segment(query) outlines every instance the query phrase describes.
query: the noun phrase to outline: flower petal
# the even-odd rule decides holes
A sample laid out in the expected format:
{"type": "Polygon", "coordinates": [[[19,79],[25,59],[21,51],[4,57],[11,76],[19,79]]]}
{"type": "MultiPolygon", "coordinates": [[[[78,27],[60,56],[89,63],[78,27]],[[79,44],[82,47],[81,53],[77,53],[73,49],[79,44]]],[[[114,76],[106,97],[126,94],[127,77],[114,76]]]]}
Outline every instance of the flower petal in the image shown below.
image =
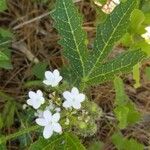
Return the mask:
{"type": "Polygon", "coordinates": [[[72,100],[73,98],[70,92],[69,91],[65,91],[64,93],[63,91],[63,97],[67,100],[72,100]]]}
{"type": "Polygon", "coordinates": [[[45,74],[45,78],[50,81],[54,78],[54,76],[52,72],[50,71],[46,71],[45,74]]]}
{"type": "Polygon", "coordinates": [[[52,82],[48,80],[44,80],[43,82],[44,84],[49,86],[49,84],[50,86],[52,82]]]}
{"type": "Polygon", "coordinates": [[[55,79],[58,84],[60,84],[58,83],[62,80],[62,76],[60,76],[55,79]]]}
{"type": "Polygon", "coordinates": [[[49,123],[43,118],[38,118],[35,120],[38,125],[43,126],[45,126],[49,123]]]}
{"type": "Polygon", "coordinates": [[[150,34],[150,26],[149,26],[145,28],[147,32],[149,32],[150,34]]]}
{"type": "Polygon", "coordinates": [[[58,133],[61,133],[62,132],[62,128],[60,124],[59,123],[55,123],[54,125],[53,123],[53,130],[58,133]]]}
{"type": "Polygon", "coordinates": [[[75,87],[73,87],[71,91],[71,93],[75,96],[77,96],[79,93],[78,89],[75,87]]]}
{"type": "Polygon", "coordinates": [[[43,113],[43,115],[46,120],[47,122],[48,120],[48,122],[52,120],[52,115],[50,111],[49,110],[45,110],[43,113]]]}
{"type": "Polygon", "coordinates": [[[85,95],[81,93],[78,95],[77,95],[75,99],[79,102],[83,102],[85,99],[85,95]]]}
{"type": "Polygon", "coordinates": [[[63,103],[63,107],[66,108],[70,108],[72,106],[72,102],[68,101],[66,101],[63,103]]]}
{"type": "Polygon", "coordinates": [[[37,94],[39,97],[43,97],[43,94],[41,90],[37,90],[37,94]]]}
{"type": "Polygon", "coordinates": [[[72,108],[79,109],[81,108],[81,103],[79,102],[74,102],[72,106],[74,107],[72,108]]]}
{"type": "Polygon", "coordinates": [[[49,126],[45,126],[43,131],[43,135],[45,139],[47,139],[51,137],[53,133],[53,131],[52,127],[48,125],[49,126]]]}
{"type": "Polygon", "coordinates": [[[34,109],[38,109],[41,105],[41,102],[36,100],[34,100],[32,104],[32,105],[34,109]]]}
{"type": "Polygon", "coordinates": [[[42,96],[40,99],[40,103],[43,104],[44,104],[45,100],[42,96]]]}
{"type": "Polygon", "coordinates": [[[53,71],[53,75],[56,77],[59,77],[60,75],[59,71],[56,69],[53,71]]]}
{"type": "Polygon", "coordinates": [[[55,113],[52,117],[52,121],[54,122],[58,122],[60,119],[60,114],[59,113],[55,113]]]}
{"type": "Polygon", "coordinates": [[[37,94],[33,91],[29,91],[28,95],[30,99],[36,99],[37,98],[37,94]]]}
{"type": "Polygon", "coordinates": [[[28,99],[27,102],[28,105],[32,106],[33,102],[32,103],[32,99],[28,99]]]}

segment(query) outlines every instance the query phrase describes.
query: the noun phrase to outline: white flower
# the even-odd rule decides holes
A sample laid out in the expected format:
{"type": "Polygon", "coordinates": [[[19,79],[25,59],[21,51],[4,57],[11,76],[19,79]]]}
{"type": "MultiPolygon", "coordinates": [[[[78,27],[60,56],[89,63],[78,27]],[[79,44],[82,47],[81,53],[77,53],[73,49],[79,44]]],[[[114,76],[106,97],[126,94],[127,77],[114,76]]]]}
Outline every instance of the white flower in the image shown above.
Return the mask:
{"type": "Polygon", "coordinates": [[[51,137],[53,133],[53,132],[62,133],[62,128],[60,124],[58,122],[60,119],[60,114],[58,113],[56,113],[52,115],[50,111],[49,110],[45,110],[43,113],[43,117],[40,118],[40,117],[36,119],[36,123],[41,126],[44,126],[43,135],[45,139],[47,139],[51,137]]]}
{"type": "Polygon", "coordinates": [[[67,108],[71,108],[72,107],[76,109],[80,109],[81,107],[81,101],[82,103],[85,99],[85,95],[83,93],[79,93],[78,89],[75,87],[73,87],[71,91],[72,92],[66,91],[63,93],[63,98],[64,96],[65,100],[63,104],[63,107],[67,108]]]}
{"type": "Polygon", "coordinates": [[[30,99],[27,100],[27,104],[31,106],[35,109],[38,109],[43,103],[44,105],[45,100],[43,96],[43,94],[41,90],[37,90],[37,92],[30,91],[28,94],[30,99]]]}
{"type": "Polygon", "coordinates": [[[150,26],[146,27],[145,29],[147,32],[141,35],[149,45],[150,43],[150,26]]]}
{"type": "Polygon", "coordinates": [[[45,81],[44,79],[43,83],[49,86],[50,85],[53,87],[57,86],[62,79],[62,75],[61,77],[60,74],[58,70],[56,68],[53,72],[49,71],[46,71],[45,74],[45,81]]]}

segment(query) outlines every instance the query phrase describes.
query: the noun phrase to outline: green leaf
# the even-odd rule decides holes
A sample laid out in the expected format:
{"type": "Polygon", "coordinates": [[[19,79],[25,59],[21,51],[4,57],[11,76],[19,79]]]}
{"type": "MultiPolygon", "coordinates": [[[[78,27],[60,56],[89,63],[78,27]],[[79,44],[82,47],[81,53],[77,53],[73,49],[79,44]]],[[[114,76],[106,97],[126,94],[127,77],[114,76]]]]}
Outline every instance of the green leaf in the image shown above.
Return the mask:
{"type": "Polygon", "coordinates": [[[6,55],[1,51],[0,52],[0,61],[5,61],[9,60],[8,56],[6,55]]]}
{"type": "Polygon", "coordinates": [[[127,128],[126,127],[128,124],[127,120],[128,118],[129,108],[125,106],[117,106],[114,110],[116,117],[117,118],[119,122],[118,127],[121,129],[127,128]]]}
{"type": "Polygon", "coordinates": [[[64,55],[69,61],[70,66],[71,64],[71,70],[76,73],[79,77],[81,77],[85,76],[85,63],[87,58],[87,54],[86,41],[87,40],[85,32],[83,32],[82,27],[82,19],[77,11],[76,7],[74,5],[72,0],[57,0],[56,3],[56,8],[53,14],[52,15],[55,21],[55,26],[57,29],[62,38],[61,37],[60,44],[63,46],[64,50],[64,55]]]}
{"type": "Polygon", "coordinates": [[[99,66],[96,71],[91,74],[89,78],[85,80],[86,83],[90,85],[102,83],[106,81],[112,80],[115,76],[116,74],[125,73],[131,70],[132,70],[133,66],[137,64],[139,62],[144,58],[145,58],[146,54],[140,50],[131,50],[133,51],[128,51],[118,56],[114,59],[106,63],[99,66]]]}
{"type": "Polygon", "coordinates": [[[139,63],[133,67],[133,78],[135,81],[134,87],[137,88],[139,88],[141,86],[140,81],[140,63],[139,63]]]}
{"type": "Polygon", "coordinates": [[[114,80],[114,84],[116,96],[115,101],[115,105],[124,105],[127,101],[127,96],[125,92],[124,85],[124,84],[121,78],[116,76],[114,80]]]}
{"type": "Polygon", "coordinates": [[[7,30],[0,28],[0,68],[8,69],[12,69],[11,58],[11,52],[8,47],[9,47],[10,41],[10,39],[12,35],[10,31],[8,30],[7,30]]]}
{"type": "Polygon", "coordinates": [[[150,56],[150,46],[143,38],[143,41],[141,41],[137,42],[134,46],[134,48],[139,49],[140,49],[144,52],[149,56],[150,56]]]}
{"type": "Polygon", "coordinates": [[[1,36],[5,38],[9,38],[12,37],[13,34],[12,34],[10,30],[6,29],[0,28],[0,32],[1,36]]]}
{"type": "Polygon", "coordinates": [[[124,147],[125,147],[129,150],[144,150],[144,145],[141,144],[137,142],[137,141],[133,139],[128,139],[130,140],[126,139],[124,143],[124,147]]]}
{"type": "Polygon", "coordinates": [[[6,0],[0,0],[0,12],[6,10],[7,9],[6,0]]]}
{"type": "Polygon", "coordinates": [[[40,63],[34,65],[32,69],[32,71],[33,75],[34,75],[39,79],[43,80],[45,71],[46,71],[47,64],[45,63],[40,62],[40,63]]]}
{"type": "Polygon", "coordinates": [[[3,120],[1,112],[0,115],[0,130],[3,126],[3,120]]]}
{"type": "Polygon", "coordinates": [[[90,143],[90,145],[88,149],[89,150],[103,150],[103,145],[105,145],[101,142],[99,141],[95,141],[97,142],[90,143]]]}
{"type": "Polygon", "coordinates": [[[14,117],[16,106],[14,102],[10,101],[8,101],[5,105],[2,116],[3,117],[4,125],[4,126],[9,127],[14,123],[14,117]]]}
{"type": "Polygon", "coordinates": [[[136,141],[137,140],[132,139],[128,139],[124,137],[123,136],[121,133],[115,133],[112,137],[112,142],[116,147],[118,150],[144,150],[144,145],[141,144],[136,141]]]}
{"type": "Polygon", "coordinates": [[[118,150],[123,150],[124,146],[124,138],[122,134],[120,133],[116,133],[112,136],[111,140],[112,138],[112,143],[115,145],[118,150]]]}
{"type": "Polygon", "coordinates": [[[131,17],[131,32],[134,33],[139,33],[139,30],[141,26],[145,19],[144,13],[140,10],[136,9],[132,12],[131,17]]]}
{"type": "Polygon", "coordinates": [[[137,2],[137,0],[129,0],[126,2],[121,4],[111,13],[103,24],[98,26],[97,28],[97,32],[96,37],[94,44],[94,49],[91,54],[90,57],[88,64],[89,68],[87,74],[88,74],[86,78],[88,78],[93,72],[97,70],[97,69],[105,58],[106,58],[112,49],[115,43],[125,34],[127,30],[129,25],[130,17],[131,13],[136,6],[137,2]]]}
{"type": "Polygon", "coordinates": [[[126,108],[127,106],[129,110],[127,119],[128,125],[131,125],[136,123],[141,119],[141,115],[140,112],[138,112],[135,105],[133,104],[135,103],[129,102],[128,102],[126,106],[126,108]]]}
{"type": "Polygon", "coordinates": [[[12,69],[13,67],[10,61],[0,61],[0,68],[8,69],[12,69]]]}
{"type": "Polygon", "coordinates": [[[121,42],[124,46],[129,47],[133,44],[134,40],[133,42],[133,36],[131,34],[127,33],[122,37],[121,41],[120,39],[120,44],[121,42]]]}
{"type": "Polygon", "coordinates": [[[137,123],[141,118],[141,117],[140,113],[136,110],[135,105],[131,102],[129,101],[128,103],[123,106],[124,105],[118,105],[114,110],[115,115],[117,119],[119,122],[118,126],[120,129],[124,129],[125,128],[129,125],[131,125],[137,123]]]}
{"type": "Polygon", "coordinates": [[[28,149],[31,150],[42,150],[40,149],[47,150],[85,150],[84,146],[79,142],[81,141],[77,138],[78,137],[70,133],[65,133],[62,135],[56,136],[49,139],[49,140],[41,138],[37,141],[31,145],[32,146],[28,149]]]}
{"type": "MultiPolygon", "coordinates": [[[[6,143],[2,143],[4,144],[0,144],[0,150],[7,150],[6,143]]],[[[1,135],[0,138],[2,137],[1,135]]]]}

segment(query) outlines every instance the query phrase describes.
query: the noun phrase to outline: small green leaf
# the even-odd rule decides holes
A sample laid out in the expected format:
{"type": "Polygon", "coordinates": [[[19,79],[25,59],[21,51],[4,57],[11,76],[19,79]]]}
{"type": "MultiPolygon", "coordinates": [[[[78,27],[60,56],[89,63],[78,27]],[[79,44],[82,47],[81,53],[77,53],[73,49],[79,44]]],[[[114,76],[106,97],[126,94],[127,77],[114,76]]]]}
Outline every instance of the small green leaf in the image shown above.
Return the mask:
{"type": "Polygon", "coordinates": [[[114,84],[116,96],[115,101],[115,105],[120,105],[120,106],[125,104],[127,102],[127,98],[128,99],[126,94],[125,91],[123,82],[121,78],[116,76],[114,80],[114,84]]]}
{"type": "Polygon", "coordinates": [[[121,42],[124,46],[129,47],[133,44],[134,40],[133,42],[133,36],[131,35],[132,34],[126,33],[120,41],[120,44],[121,42]]]}
{"type": "Polygon", "coordinates": [[[8,101],[5,105],[2,116],[3,117],[4,125],[4,126],[9,127],[14,123],[14,117],[16,106],[14,102],[10,101],[8,101]]]}
{"type": "Polygon", "coordinates": [[[77,136],[74,135],[70,133],[64,133],[63,135],[59,135],[59,136],[52,137],[48,140],[41,138],[30,146],[29,150],[42,150],[40,149],[49,150],[85,150],[84,146],[80,143],[80,141],[77,136]]]}
{"type": "Polygon", "coordinates": [[[133,78],[135,81],[134,87],[137,88],[139,88],[141,86],[140,79],[140,63],[139,63],[133,67],[133,78]]]}
{"type": "Polygon", "coordinates": [[[146,76],[149,81],[150,79],[150,67],[146,67],[146,76]]]}
{"type": "Polygon", "coordinates": [[[131,32],[134,33],[140,33],[138,32],[139,30],[139,29],[144,21],[145,19],[144,13],[140,10],[138,9],[136,9],[132,12],[131,17],[131,32]]]}
{"type": "Polygon", "coordinates": [[[114,112],[119,122],[118,127],[121,129],[123,129],[127,127],[128,123],[128,118],[129,108],[125,106],[117,106],[114,110],[114,112]]]}
{"type": "Polygon", "coordinates": [[[116,133],[112,136],[111,140],[112,138],[112,143],[115,145],[118,150],[124,150],[124,139],[122,134],[120,133],[116,133]]]}
{"type": "Polygon", "coordinates": [[[128,139],[124,137],[123,136],[121,133],[116,133],[112,136],[111,140],[112,138],[112,143],[115,145],[118,150],[144,150],[144,145],[142,145],[142,144],[137,142],[136,140],[132,139],[128,139]]]}
{"type": "Polygon", "coordinates": [[[13,36],[13,35],[10,30],[6,29],[0,28],[0,35],[4,38],[9,38],[13,36]]]}
{"type": "Polygon", "coordinates": [[[3,126],[3,120],[1,112],[0,115],[0,130],[3,126]]]}
{"type": "Polygon", "coordinates": [[[99,141],[95,141],[97,142],[90,143],[90,145],[88,149],[89,150],[103,150],[103,145],[105,145],[101,142],[99,141]]]}
{"type": "Polygon", "coordinates": [[[32,71],[33,75],[34,75],[39,79],[43,80],[45,71],[46,71],[47,64],[45,63],[40,62],[40,63],[34,65],[32,69],[32,71]]]}
{"type": "Polygon", "coordinates": [[[128,102],[126,106],[126,108],[127,106],[129,110],[127,119],[128,125],[131,125],[136,123],[141,119],[141,115],[140,112],[138,112],[135,105],[133,104],[135,103],[129,102],[128,102]]]}
{"type": "Polygon", "coordinates": [[[144,145],[141,144],[136,141],[137,140],[131,139],[125,139],[124,146],[125,147],[129,149],[127,150],[144,150],[144,145]]]}
{"type": "Polygon", "coordinates": [[[6,0],[0,0],[0,12],[6,10],[7,9],[6,0]]]}
{"type": "Polygon", "coordinates": [[[0,61],[5,61],[9,60],[8,56],[6,55],[1,51],[0,52],[0,61]]]}
{"type": "Polygon", "coordinates": [[[148,44],[148,43],[144,41],[144,38],[143,41],[141,41],[137,42],[134,46],[134,48],[140,49],[144,52],[149,56],[150,56],[150,44],[148,44]]]}
{"type": "Polygon", "coordinates": [[[10,61],[0,61],[0,68],[8,69],[12,69],[13,67],[10,61]]]}

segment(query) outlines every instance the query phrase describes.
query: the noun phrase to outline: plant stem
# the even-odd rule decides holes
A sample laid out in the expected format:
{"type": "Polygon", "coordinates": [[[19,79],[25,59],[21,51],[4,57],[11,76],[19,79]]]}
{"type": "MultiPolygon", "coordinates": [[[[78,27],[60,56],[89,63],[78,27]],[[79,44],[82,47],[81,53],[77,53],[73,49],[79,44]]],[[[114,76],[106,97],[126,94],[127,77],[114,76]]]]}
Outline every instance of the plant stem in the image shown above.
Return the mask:
{"type": "Polygon", "coordinates": [[[12,139],[17,138],[17,137],[32,131],[34,131],[40,128],[40,126],[38,125],[34,125],[36,126],[31,126],[30,128],[24,129],[17,132],[4,137],[1,137],[0,140],[0,144],[1,144],[7,141],[12,139]]]}

